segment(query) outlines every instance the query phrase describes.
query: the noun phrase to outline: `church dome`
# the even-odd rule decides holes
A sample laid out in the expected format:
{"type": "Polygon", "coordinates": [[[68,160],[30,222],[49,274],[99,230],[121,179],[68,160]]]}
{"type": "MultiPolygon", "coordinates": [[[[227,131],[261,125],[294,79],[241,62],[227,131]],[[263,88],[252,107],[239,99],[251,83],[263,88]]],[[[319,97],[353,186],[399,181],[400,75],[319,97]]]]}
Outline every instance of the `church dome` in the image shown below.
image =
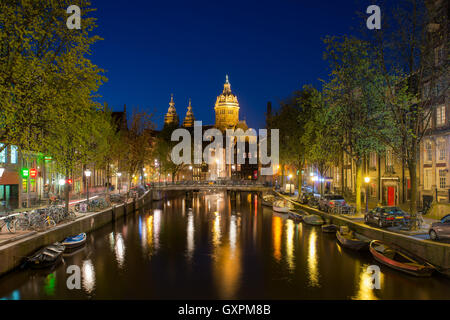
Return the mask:
{"type": "Polygon", "coordinates": [[[238,124],[239,120],[239,105],[237,97],[233,94],[231,90],[231,86],[227,74],[226,76],[226,80],[223,91],[216,99],[215,108],[216,127],[222,129],[234,128],[238,124]]]}

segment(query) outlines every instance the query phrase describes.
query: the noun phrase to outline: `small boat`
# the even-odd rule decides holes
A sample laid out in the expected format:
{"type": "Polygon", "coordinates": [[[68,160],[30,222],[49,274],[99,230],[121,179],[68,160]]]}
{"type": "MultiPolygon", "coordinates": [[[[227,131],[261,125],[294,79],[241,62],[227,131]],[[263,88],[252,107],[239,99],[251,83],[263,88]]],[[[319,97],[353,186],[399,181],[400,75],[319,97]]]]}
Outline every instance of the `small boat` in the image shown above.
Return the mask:
{"type": "Polygon", "coordinates": [[[27,258],[27,264],[33,268],[45,268],[53,266],[59,263],[62,259],[62,254],[66,248],[60,243],[55,243],[45,247],[40,250],[31,256],[27,258]]]}
{"type": "Polygon", "coordinates": [[[317,225],[317,226],[325,224],[322,218],[320,216],[311,214],[312,215],[307,215],[303,217],[303,221],[307,224],[312,225],[317,225]]]}
{"type": "Polygon", "coordinates": [[[429,277],[436,269],[435,267],[423,259],[418,257],[411,253],[397,246],[387,244],[377,240],[373,240],[370,244],[370,252],[377,261],[397,270],[419,277],[429,277]]]}
{"type": "Polygon", "coordinates": [[[302,221],[303,219],[303,215],[299,213],[293,211],[289,211],[288,213],[289,217],[290,218],[294,220],[295,221],[302,221]]]}
{"type": "Polygon", "coordinates": [[[336,237],[338,241],[342,246],[353,250],[360,251],[367,250],[369,246],[370,240],[370,239],[352,231],[346,232],[342,230],[336,232],[336,237]]]}
{"type": "Polygon", "coordinates": [[[333,224],[325,224],[323,225],[322,226],[322,231],[326,233],[334,233],[338,230],[338,226],[337,226],[333,224]]]}
{"type": "Polygon", "coordinates": [[[273,203],[273,210],[277,212],[284,213],[288,213],[289,211],[289,207],[286,200],[278,200],[273,203]]]}
{"type": "Polygon", "coordinates": [[[269,194],[262,196],[262,205],[272,207],[275,200],[275,196],[270,194],[269,194]]]}
{"type": "Polygon", "coordinates": [[[62,244],[67,248],[65,249],[72,249],[77,248],[85,244],[87,237],[86,233],[81,233],[75,236],[69,237],[63,240],[62,244]]]}

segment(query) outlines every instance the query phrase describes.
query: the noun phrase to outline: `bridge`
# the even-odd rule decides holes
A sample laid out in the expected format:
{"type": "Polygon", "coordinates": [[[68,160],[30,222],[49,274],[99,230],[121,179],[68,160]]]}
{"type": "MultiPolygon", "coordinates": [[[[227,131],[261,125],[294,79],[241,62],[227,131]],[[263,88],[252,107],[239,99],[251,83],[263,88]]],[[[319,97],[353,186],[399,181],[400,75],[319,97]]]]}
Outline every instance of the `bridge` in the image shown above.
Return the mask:
{"type": "Polygon", "coordinates": [[[159,191],[212,191],[216,190],[237,191],[262,192],[272,190],[272,187],[266,184],[260,182],[246,181],[240,181],[219,180],[215,181],[186,181],[151,183],[149,185],[151,189],[159,191]]]}

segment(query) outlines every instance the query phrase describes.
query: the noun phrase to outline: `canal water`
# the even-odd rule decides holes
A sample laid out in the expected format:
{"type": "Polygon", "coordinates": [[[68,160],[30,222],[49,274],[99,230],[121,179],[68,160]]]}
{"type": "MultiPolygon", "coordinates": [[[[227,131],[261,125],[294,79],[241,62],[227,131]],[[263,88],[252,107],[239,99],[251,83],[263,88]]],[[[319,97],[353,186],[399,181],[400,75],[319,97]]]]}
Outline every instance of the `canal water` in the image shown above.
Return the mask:
{"type": "Polygon", "coordinates": [[[420,279],[381,266],[380,289],[371,289],[369,283],[370,278],[366,270],[369,265],[378,264],[368,253],[356,253],[340,247],[337,243],[334,234],[323,234],[320,228],[294,222],[283,215],[274,214],[270,208],[262,206],[257,196],[251,193],[237,194],[236,202],[231,200],[227,193],[196,193],[192,199],[181,197],[154,203],[151,209],[129,215],[88,235],[88,242],[85,247],[69,256],[64,256],[64,262],[51,271],[18,270],[0,278],[0,298],[9,299],[450,299],[450,280],[439,276],[420,279]],[[81,274],[81,289],[68,290],[66,283],[69,274],[65,272],[70,265],[80,266],[81,274]]]}

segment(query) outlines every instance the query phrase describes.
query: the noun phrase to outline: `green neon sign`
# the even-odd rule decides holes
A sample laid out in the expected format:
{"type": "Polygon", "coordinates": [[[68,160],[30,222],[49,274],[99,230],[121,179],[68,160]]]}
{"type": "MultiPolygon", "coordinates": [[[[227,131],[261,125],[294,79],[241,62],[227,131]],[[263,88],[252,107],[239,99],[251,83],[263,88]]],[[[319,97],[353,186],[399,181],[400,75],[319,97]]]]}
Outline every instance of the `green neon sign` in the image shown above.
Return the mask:
{"type": "Polygon", "coordinates": [[[21,170],[21,174],[23,178],[28,178],[29,176],[29,169],[27,168],[22,168],[21,170]]]}

